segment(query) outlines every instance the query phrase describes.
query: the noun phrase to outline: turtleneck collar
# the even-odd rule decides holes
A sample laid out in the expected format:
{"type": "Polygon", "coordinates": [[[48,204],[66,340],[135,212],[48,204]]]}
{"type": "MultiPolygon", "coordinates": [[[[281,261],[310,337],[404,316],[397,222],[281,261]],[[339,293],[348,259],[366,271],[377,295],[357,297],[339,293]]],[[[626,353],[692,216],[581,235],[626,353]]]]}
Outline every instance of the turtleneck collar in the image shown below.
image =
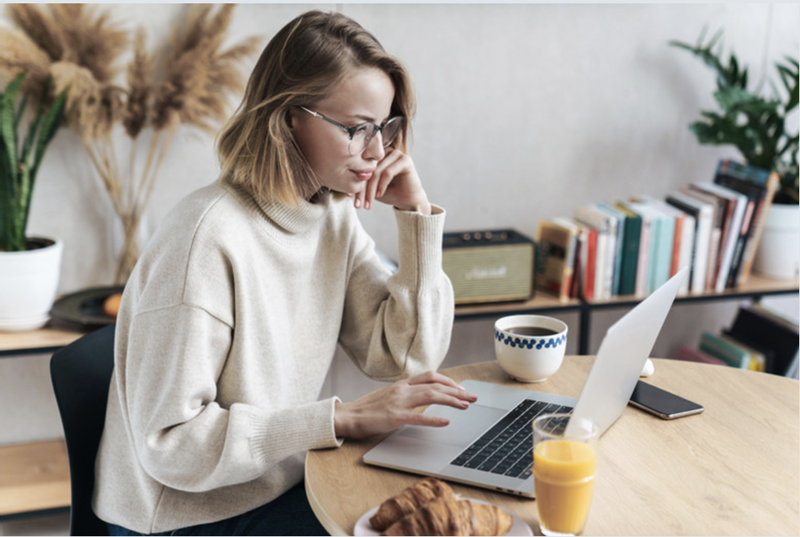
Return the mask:
{"type": "Polygon", "coordinates": [[[240,187],[226,185],[226,187],[236,192],[244,202],[246,206],[252,209],[259,216],[267,219],[282,230],[289,234],[301,234],[308,230],[321,219],[328,209],[331,197],[328,189],[323,189],[312,198],[313,201],[300,200],[298,207],[289,206],[277,201],[271,200],[264,202],[259,202],[247,191],[240,187]]]}

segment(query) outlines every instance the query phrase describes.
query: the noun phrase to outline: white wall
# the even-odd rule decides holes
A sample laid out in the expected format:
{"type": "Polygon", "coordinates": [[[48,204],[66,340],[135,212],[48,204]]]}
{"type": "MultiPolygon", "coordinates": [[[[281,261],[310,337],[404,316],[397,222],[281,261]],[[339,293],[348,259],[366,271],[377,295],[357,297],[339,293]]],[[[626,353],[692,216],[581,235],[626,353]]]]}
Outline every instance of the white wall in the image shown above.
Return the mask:
{"type": "MultiPolygon", "coordinates": [[[[596,201],[615,201],[638,193],[661,196],[694,180],[710,180],[719,157],[739,157],[734,149],[700,146],[686,127],[703,109],[713,108],[714,74],[686,52],[666,45],[671,38],[694,43],[704,24],[725,30],[725,41],[750,68],[752,81],[774,72],[770,62],[798,49],[800,6],[756,4],[656,5],[494,5],[248,4],[237,7],[232,28],[237,36],[262,35],[265,41],[294,16],[313,7],[344,12],[375,33],[387,49],[407,64],[417,90],[418,106],[412,154],[432,201],[446,207],[448,231],[510,226],[533,236],[539,218],[571,214],[576,205],[596,201]]],[[[54,140],[39,176],[29,231],[57,235],[66,240],[61,293],[111,283],[114,243],[111,207],[76,136],[64,131],[54,140]]],[[[11,418],[6,411],[0,413],[0,443],[60,435],[46,375],[46,359],[29,357],[0,360],[0,405],[24,409],[22,418],[11,418]]],[[[187,129],[181,131],[164,166],[144,226],[149,234],[175,203],[191,191],[214,180],[218,169],[212,148],[213,137],[187,129]]],[[[702,330],[717,330],[733,321],[736,302],[675,307],[653,353],[670,357],[683,342],[696,343],[702,330]]],[[[187,5],[107,5],[114,19],[148,28],[151,43],[162,42],[187,5]]],[[[490,321],[457,322],[446,365],[493,359],[490,321]]],[[[397,251],[395,222],[388,207],[361,213],[365,226],[382,249],[394,257],[397,251]]],[[[353,380],[358,373],[339,355],[326,392],[335,392],[348,400],[375,385],[353,380]]],[[[592,350],[596,350],[604,330],[625,311],[594,315],[592,350]]],[[[797,318],[799,302],[795,296],[771,302],[797,318]]],[[[577,315],[562,315],[576,333],[577,315]]],[[[576,352],[574,337],[567,352],[576,352]]]]}

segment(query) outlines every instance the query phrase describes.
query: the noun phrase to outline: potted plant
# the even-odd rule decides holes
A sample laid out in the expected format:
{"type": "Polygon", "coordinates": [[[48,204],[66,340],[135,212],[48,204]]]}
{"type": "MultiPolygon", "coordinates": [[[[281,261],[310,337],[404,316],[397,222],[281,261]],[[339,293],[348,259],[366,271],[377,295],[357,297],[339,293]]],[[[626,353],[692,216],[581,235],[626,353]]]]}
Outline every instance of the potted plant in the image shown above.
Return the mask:
{"type": "Polygon", "coordinates": [[[40,327],[47,322],[56,292],[59,278],[62,243],[56,239],[44,237],[28,237],[26,232],[34,184],[47,147],[60,125],[67,92],[62,92],[48,107],[44,102],[49,91],[49,84],[34,116],[29,123],[27,134],[23,139],[20,132],[28,96],[23,97],[17,107],[17,96],[25,76],[24,72],[15,77],[0,96],[0,330],[26,330],[40,327]]]}
{"type": "Polygon", "coordinates": [[[688,126],[701,144],[734,145],[749,165],[777,173],[780,178],[780,183],[770,208],[753,269],[777,279],[797,278],[800,270],[800,251],[797,247],[800,237],[800,211],[798,204],[798,132],[790,133],[787,117],[798,105],[798,61],[796,57],[785,56],[785,63],[774,63],[783,85],[782,91],[770,80],[770,96],[762,96],[758,88],[753,93],[748,88],[748,71],[746,66],[741,65],[734,54],[730,54],[727,65],[722,62],[722,45],[714,52],[723,32],[719,31],[704,45],[705,28],[695,45],[670,40],[671,45],[687,50],[704,61],[717,75],[714,97],[721,111],[701,111],[703,119],[692,123],[688,126]]]}

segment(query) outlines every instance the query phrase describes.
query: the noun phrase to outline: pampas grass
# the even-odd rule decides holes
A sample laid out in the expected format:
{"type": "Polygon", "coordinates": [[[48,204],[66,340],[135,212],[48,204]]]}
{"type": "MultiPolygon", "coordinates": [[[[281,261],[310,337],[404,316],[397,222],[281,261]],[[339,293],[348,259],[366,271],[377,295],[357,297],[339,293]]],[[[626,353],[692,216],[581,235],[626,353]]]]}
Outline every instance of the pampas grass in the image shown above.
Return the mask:
{"type": "Polygon", "coordinates": [[[139,256],[136,234],[156,183],[159,169],[180,126],[187,125],[212,133],[227,116],[227,98],[243,89],[246,78],[239,68],[240,63],[258,51],[259,39],[250,38],[223,49],[235,5],[225,5],[215,10],[211,4],[190,6],[185,22],[174,26],[167,44],[153,53],[147,52],[145,32],[139,28],[131,42],[130,34],[94,5],[62,4],[43,6],[32,4],[8,5],[9,17],[19,29],[0,29],[0,72],[8,76],[27,71],[25,92],[33,99],[48,99],[69,87],[63,123],[79,134],[123,228],[124,242],[114,275],[114,283],[121,284],[126,281],[139,256]],[[129,145],[130,160],[123,167],[118,160],[120,142],[129,145]],[[133,56],[124,72],[119,65],[119,58],[133,43],[133,56]],[[42,92],[48,75],[54,78],[49,97],[42,92]],[[137,146],[146,130],[151,134],[142,153],[137,146]],[[115,82],[123,72],[125,84],[115,82]]]}

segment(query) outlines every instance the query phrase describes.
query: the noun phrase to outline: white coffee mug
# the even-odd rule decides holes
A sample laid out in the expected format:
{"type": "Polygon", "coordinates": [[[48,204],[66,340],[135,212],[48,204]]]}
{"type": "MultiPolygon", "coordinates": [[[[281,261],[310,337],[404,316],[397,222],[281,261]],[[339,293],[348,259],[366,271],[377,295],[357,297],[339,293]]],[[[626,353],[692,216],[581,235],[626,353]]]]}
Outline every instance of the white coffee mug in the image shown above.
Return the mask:
{"type": "Polygon", "coordinates": [[[561,366],[565,353],[568,328],[567,324],[555,318],[538,315],[514,315],[501,318],[495,322],[494,329],[495,352],[499,365],[514,379],[528,383],[542,382],[554,374],[561,366]]]}

